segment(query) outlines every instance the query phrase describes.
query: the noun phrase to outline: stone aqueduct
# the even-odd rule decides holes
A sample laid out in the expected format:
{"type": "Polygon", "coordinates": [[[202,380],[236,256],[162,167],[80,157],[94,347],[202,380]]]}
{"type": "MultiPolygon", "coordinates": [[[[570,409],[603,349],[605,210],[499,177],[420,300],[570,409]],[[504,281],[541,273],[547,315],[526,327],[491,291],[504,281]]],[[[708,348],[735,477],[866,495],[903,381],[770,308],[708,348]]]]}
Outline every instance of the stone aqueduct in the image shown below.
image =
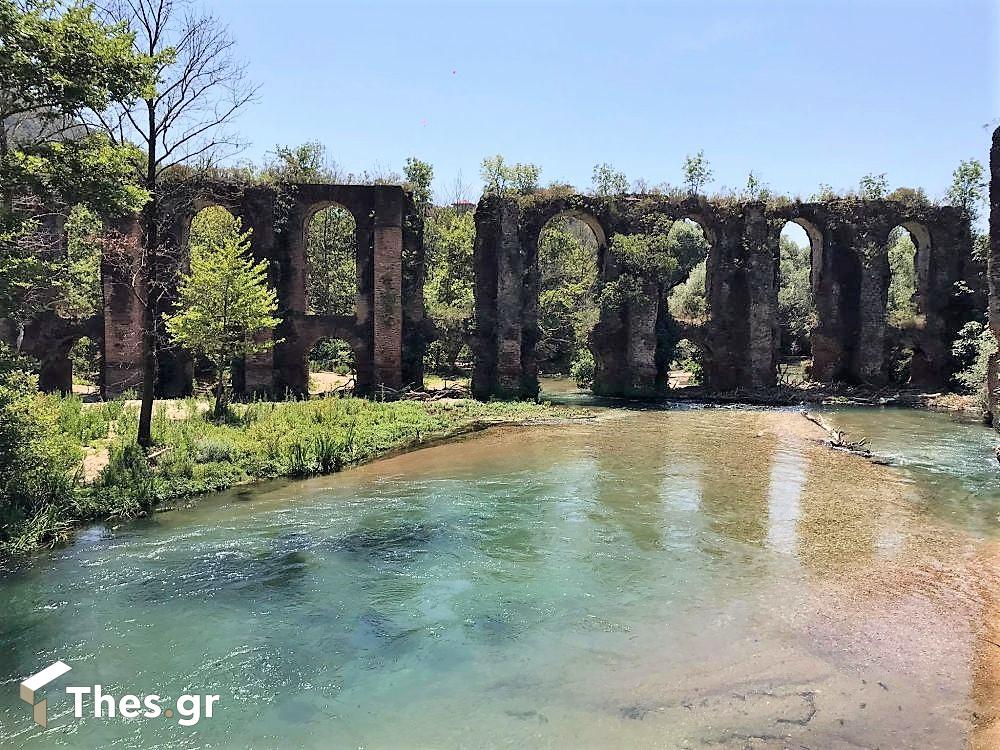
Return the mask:
{"type": "MultiPolygon", "coordinates": [[[[542,194],[522,200],[485,196],[476,208],[475,272],[474,395],[479,398],[530,398],[538,394],[538,240],[546,223],[559,215],[584,220],[597,238],[598,285],[614,281],[623,270],[608,248],[613,234],[639,231],[652,216],[671,221],[691,219],[700,225],[710,246],[706,265],[708,321],[682,331],[705,348],[705,385],[714,392],[774,385],[778,350],[778,243],[782,227],[790,220],[804,227],[812,244],[812,281],[818,320],[812,334],[814,380],[882,384],[887,378],[886,302],[890,276],[887,250],[891,229],[902,224],[915,239],[918,324],[901,334],[914,351],[910,374],[915,385],[942,387],[951,375],[950,343],[961,326],[985,300],[974,280],[982,275],[972,258],[969,220],[955,208],[886,201],[841,200],[768,204],[643,195],[607,198],[542,194]],[[957,294],[963,281],[970,292],[957,294]]],[[[252,230],[252,253],[269,264],[270,278],[278,293],[282,323],[273,333],[277,346],[237,367],[234,386],[238,392],[305,395],[308,391],[308,352],[322,338],[344,338],[355,351],[358,391],[369,393],[423,383],[423,354],[434,333],[423,312],[423,224],[410,195],[400,186],[300,184],[239,189],[220,184],[201,189],[199,197],[176,209],[165,233],[182,260],[192,217],[203,207],[221,204],[252,230]],[[306,233],[311,216],[332,204],[346,208],[356,221],[357,291],[355,316],[320,316],[306,313],[306,233]]],[[[125,251],[129,262],[102,262],[104,313],[89,320],[67,320],[49,312],[25,328],[22,349],[41,360],[40,385],[47,390],[68,390],[71,384],[70,348],[84,334],[102,342],[102,394],[109,398],[140,383],[140,309],[132,289],[138,254],[125,251]]],[[[670,280],[645,277],[642,297],[603,312],[589,339],[597,367],[594,391],[608,395],[649,398],[665,392],[670,356],[661,343],[673,324],[665,306],[670,280]]],[[[157,388],[163,397],[189,393],[194,369],[182,352],[166,351],[162,357],[157,388]]],[[[137,247],[138,224],[130,219],[118,225],[126,248],[137,247]]]]}

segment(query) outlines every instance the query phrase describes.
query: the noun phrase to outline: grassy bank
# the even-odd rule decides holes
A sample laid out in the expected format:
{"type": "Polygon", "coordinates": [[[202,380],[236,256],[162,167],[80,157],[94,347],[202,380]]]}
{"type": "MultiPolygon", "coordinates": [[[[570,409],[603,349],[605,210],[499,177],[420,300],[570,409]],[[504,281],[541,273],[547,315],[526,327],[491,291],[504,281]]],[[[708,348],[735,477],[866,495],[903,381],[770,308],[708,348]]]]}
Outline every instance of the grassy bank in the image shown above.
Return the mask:
{"type": "Polygon", "coordinates": [[[152,435],[157,446],[148,456],[133,442],[138,418],[137,406],[123,401],[84,405],[79,398],[35,395],[19,405],[29,412],[37,427],[30,447],[38,475],[8,491],[8,497],[0,498],[0,556],[24,553],[65,541],[81,522],[141,517],[162,502],[218,490],[257,479],[325,474],[396,451],[489,425],[587,416],[584,410],[529,403],[484,403],[468,400],[382,403],[352,398],[326,398],[300,402],[264,402],[233,406],[223,421],[210,420],[204,403],[193,399],[157,404],[152,435]]]}

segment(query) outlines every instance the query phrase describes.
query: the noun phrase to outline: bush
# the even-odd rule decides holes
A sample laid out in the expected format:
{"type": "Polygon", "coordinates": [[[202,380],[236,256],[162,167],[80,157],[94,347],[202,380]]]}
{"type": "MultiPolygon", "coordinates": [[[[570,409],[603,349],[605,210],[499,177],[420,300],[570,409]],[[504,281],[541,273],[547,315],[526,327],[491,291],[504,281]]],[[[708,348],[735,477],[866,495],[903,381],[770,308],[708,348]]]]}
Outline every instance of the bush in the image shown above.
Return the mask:
{"type": "Polygon", "coordinates": [[[145,452],[137,443],[129,442],[112,447],[109,463],[102,471],[93,489],[99,501],[99,505],[107,508],[107,516],[115,518],[136,518],[152,507],[156,498],[154,476],[145,452]]]}
{"type": "Polygon", "coordinates": [[[961,369],[955,377],[956,385],[967,392],[980,394],[984,410],[988,410],[988,395],[986,391],[987,370],[990,356],[998,350],[998,344],[989,326],[973,320],[962,327],[952,347],[952,353],[961,369]]]}
{"type": "Polygon", "coordinates": [[[583,349],[578,352],[571,365],[570,372],[571,376],[580,388],[589,387],[593,384],[595,374],[596,364],[592,354],[588,349],[583,349]]]}
{"type": "Polygon", "coordinates": [[[677,344],[674,350],[674,366],[678,369],[686,371],[690,374],[690,385],[702,383],[703,371],[703,350],[688,339],[681,339],[677,344]]]}
{"type": "Polygon", "coordinates": [[[33,548],[47,540],[61,538],[66,534],[76,503],[77,471],[82,459],[82,452],[77,442],[60,429],[60,399],[36,394],[34,379],[16,371],[0,374],[0,547],[16,550],[33,548]]]}

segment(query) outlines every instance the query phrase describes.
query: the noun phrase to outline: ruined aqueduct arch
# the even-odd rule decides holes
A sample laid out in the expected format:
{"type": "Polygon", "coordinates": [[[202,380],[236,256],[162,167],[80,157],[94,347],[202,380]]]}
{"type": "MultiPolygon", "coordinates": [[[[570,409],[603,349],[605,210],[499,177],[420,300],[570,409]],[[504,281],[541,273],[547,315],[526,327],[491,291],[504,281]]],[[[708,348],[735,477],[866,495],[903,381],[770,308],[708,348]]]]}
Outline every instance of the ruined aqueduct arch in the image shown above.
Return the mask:
{"type": "MultiPolygon", "coordinates": [[[[803,226],[811,242],[812,274],[818,321],[812,333],[814,380],[879,384],[886,381],[886,305],[890,276],[887,252],[891,230],[902,224],[916,242],[916,297],[919,325],[907,334],[915,352],[910,372],[914,383],[931,387],[946,385],[950,373],[950,343],[976,303],[976,294],[956,295],[958,281],[975,279],[968,220],[957,208],[847,199],[818,202],[757,203],[643,195],[603,198],[580,195],[533,196],[523,199],[486,196],[477,207],[475,259],[476,329],[473,389],[477,398],[537,396],[538,282],[537,258],[539,235],[547,222],[560,215],[583,219],[598,237],[598,285],[613,281],[621,272],[607,245],[613,234],[638,232],[655,215],[671,221],[691,219],[700,225],[709,244],[706,271],[709,318],[697,333],[706,350],[705,375],[707,388],[718,391],[774,385],[778,348],[779,236],[789,220],[803,226]]],[[[644,300],[632,300],[615,310],[603,309],[589,340],[597,364],[594,391],[606,395],[647,398],[665,392],[670,362],[660,342],[671,323],[665,304],[668,279],[644,278],[644,300]]]]}
{"type": "MultiPolygon", "coordinates": [[[[771,203],[674,199],[659,195],[608,197],[541,194],[518,199],[484,196],[476,209],[474,393],[478,398],[537,396],[538,240],[545,225],[556,216],[569,216],[587,223],[597,239],[598,285],[614,281],[622,272],[608,245],[614,234],[642,231],[652,217],[699,223],[710,246],[706,264],[708,321],[685,332],[705,347],[705,385],[716,391],[774,385],[779,341],[777,306],[780,231],[789,220],[803,226],[812,244],[812,282],[818,321],[812,332],[813,379],[877,384],[886,381],[886,298],[889,281],[887,246],[892,228],[903,225],[915,239],[918,325],[906,335],[915,352],[910,373],[915,384],[943,386],[951,374],[950,343],[979,303],[968,219],[956,208],[885,201],[843,200],[771,203]],[[975,291],[963,296],[954,292],[962,279],[975,291]]],[[[251,229],[252,255],[269,263],[270,280],[278,292],[281,323],[273,333],[278,342],[272,352],[254,357],[237,369],[236,390],[276,395],[308,393],[308,352],[320,338],[340,338],[350,343],[356,357],[358,390],[363,393],[423,383],[423,353],[433,333],[423,314],[423,225],[409,193],[399,186],[299,184],[242,187],[220,183],[201,186],[190,200],[175,207],[165,232],[169,243],[182,250],[169,262],[182,264],[192,217],[208,205],[222,205],[251,229]],[[306,234],[311,216],[332,204],[344,207],[355,219],[357,246],[356,315],[324,316],[306,313],[306,234]]],[[[82,334],[103,341],[102,393],[109,397],[140,384],[139,335],[142,312],[128,283],[133,269],[105,258],[103,265],[104,314],[90,320],[69,321],[48,313],[25,327],[24,350],[42,360],[41,385],[48,390],[70,389],[69,349],[82,334]]],[[[672,322],[665,305],[668,280],[646,277],[643,296],[615,310],[603,310],[589,342],[597,363],[594,391],[609,395],[649,397],[665,392],[670,358],[662,343],[672,322]]],[[[183,353],[168,350],[161,358],[158,395],[177,396],[191,392],[192,366],[183,353]]],[[[120,223],[125,248],[136,246],[138,224],[130,219],[120,223]]]]}
{"type": "MultiPolygon", "coordinates": [[[[175,267],[184,262],[191,221],[200,210],[218,204],[243,221],[244,228],[252,229],[251,250],[254,258],[268,262],[270,282],[277,290],[281,323],[273,333],[277,341],[273,351],[254,356],[237,369],[235,386],[239,392],[277,395],[308,393],[308,352],[322,338],[341,338],[352,344],[357,366],[357,388],[360,393],[375,393],[381,385],[395,390],[408,383],[423,383],[423,354],[428,337],[423,316],[423,272],[422,217],[418,216],[409,193],[397,185],[334,185],[309,183],[243,187],[220,183],[204,185],[189,191],[193,197],[169,209],[170,220],[164,232],[167,246],[181,249],[163,261],[175,267]],[[316,212],[332,205],[340,205],[352,214],[356,226],[357,254],[356,314],[348,316],[311,315],[306,312],[306,236],[309,220],[316,212]]],[[[25,351],[41,359],[41,385],[47,390],[70,390],[72,373],[67,354],[75,341],[84,334],[103,341],[101,394],[109,398],[141,384],[140,339],[142,308],[135,296],[133,277],[138,269],[139,226],[135,218],[119,221],[114,229],[123,237],[124,258],[103,258],[104,313],[93,320],[71,322],[49,313],[28,325],[25,335],[25,351]]],[[[189,394],[192,384],[192,364],[184,353],[168,349],[161,352],[157,386],[158,395],[166,397],[189,394]]]]}

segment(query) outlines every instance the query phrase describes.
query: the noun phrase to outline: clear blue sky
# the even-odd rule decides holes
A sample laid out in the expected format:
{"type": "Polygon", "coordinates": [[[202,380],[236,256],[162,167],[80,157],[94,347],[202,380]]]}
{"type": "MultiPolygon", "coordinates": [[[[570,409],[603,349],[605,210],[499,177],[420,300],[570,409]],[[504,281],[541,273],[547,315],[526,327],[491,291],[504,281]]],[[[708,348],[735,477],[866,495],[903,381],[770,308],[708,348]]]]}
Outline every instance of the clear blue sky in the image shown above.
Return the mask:
{"type": "Polygon", "coordinates": [[[975,157],[986,163],[990,131],[983,126],[1000,118],[999,0],[699,0],[654,3],[528,2],[327,2],[320,0],[211,0],[210,7],[230,27],[252,78],[261,85],[259,99],[239,120],[239,130],[251,144],[243,158],[260,162],[275,145],[320,140],[342,167],[355,172],[378,165],[398,170],[411,154],[434,165],[436,190],[442,196],[460,171],[477,198],[482,157],[500,152],[510,161],[530,161],[542,166],[542,182],[563,181],[586,188],[594,163],[609,162],[632,178],[679,183],[683,157],[703,148],[715,172],[715,188],[742,186],[751,168],[775,191],[809,196],[822,181],[838,189],[854,187],[865,172],[886,172],[890,185],[920,186],[940,198],[959,159],[975,157]]]}

